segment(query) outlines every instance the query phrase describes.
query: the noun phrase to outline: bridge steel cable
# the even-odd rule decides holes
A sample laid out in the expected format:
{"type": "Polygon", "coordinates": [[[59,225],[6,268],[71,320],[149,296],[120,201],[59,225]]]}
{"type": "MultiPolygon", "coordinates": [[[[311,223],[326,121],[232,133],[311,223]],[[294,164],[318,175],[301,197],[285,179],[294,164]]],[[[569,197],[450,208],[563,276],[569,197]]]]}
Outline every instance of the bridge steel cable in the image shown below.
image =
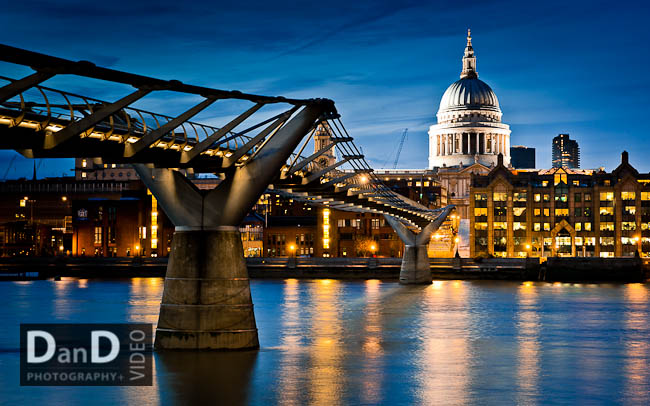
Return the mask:
{"type": "Polygon", "coordinates": [[[399,280],[404,283],[426,283],[423,244],[453,208],[431,210],[392,191],[375,175],[342,123],[333,101],[326,99],[296,99],[228,91],[184,84],[175,80],[164,80],[98,67],[86,61],[75,62],[0,44],[0,60],[30,68],[35,72],[19,79],[0,76],[0,95],[0,149],[12,149],[29,158],[89,158],[98,164],[114,163],[131,164],[175,226],[156,336],[156,349],[231,349],[258,348],[259,344],[245,260],[238,226],[266,190],[338,209],[383,214],[407,246],[399,280]],[[113,102],[43,86],[44,81],[64,76],[66,86],[71,87],[75,79],[97,79],[107,87],[128,85],[135,89],[113,102]],[[327,125],[331,132],[333,148],[340,152],[341,160],[324,167],[314,161],[329,149],[323,149],[305,158],[302,154],[318,125],[327,125]],[[188,95],[199,100],[175,115],[151,112],[134,106],[144,99],[165,92],[169,105],[176,107],[187,102],[188,95]],[[253,104],[220,126],[201,123],[197,117],[228,102],[237,102],[235,109],[241,109],[241,100],[253,104]],[[215,174],[220,180],[212,190],[199,190],[191,179],[195,173],[215,174]]]}

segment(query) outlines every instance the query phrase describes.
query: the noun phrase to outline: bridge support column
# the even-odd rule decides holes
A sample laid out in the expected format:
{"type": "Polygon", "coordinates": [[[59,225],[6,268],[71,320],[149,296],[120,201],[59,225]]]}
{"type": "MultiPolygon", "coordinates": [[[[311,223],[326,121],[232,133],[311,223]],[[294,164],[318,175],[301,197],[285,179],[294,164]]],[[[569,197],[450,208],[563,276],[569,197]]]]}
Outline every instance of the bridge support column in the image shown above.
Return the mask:
{"type": "Polygon", "coordinates": [[[174,233],[171,252],[166,275],[155,343],[156,349],[253,349],[259,347],[258,337],[247,271],[240,234],[236,227],[221,227],[214,230],[178,230],[174,233]]]}
{"type": "Polygon", "coordinates": [[[432,282],[430,263],[427,250],[429,241],[432,235],[440,226],[454,207],[449,205],[435,221],[427,225],[417,234],[410,230],[398,219],[389,215],[384,215],[385,218],[398,235],[405,245],[404,253],[400,270],[399,282],[402,284],[428,284],[432,282]]]}
{"type": "Polygon", "coordinates": [[[427,251],[427,245],[413,245],[415,246],[406,245],[400,270],[400,275],[399,280],[401,284],[427,284],[432,282],[429,258],[427,251]]]}
{"type": "Polygon", "coordinates": [[[270,136],[256,152],[255,156],[225,172],[223,180],[212,190],[200,190],[179,170],[139,164],[133,166],[172,222],[176,226],[166,275],[155,344],[155,349],[229,350],[258,348],[259,344],[247,270],[238,226],[277,174],[305,134],[313,127],[327,106],[321,102],[307,106],[281,128],[270,136]]]}

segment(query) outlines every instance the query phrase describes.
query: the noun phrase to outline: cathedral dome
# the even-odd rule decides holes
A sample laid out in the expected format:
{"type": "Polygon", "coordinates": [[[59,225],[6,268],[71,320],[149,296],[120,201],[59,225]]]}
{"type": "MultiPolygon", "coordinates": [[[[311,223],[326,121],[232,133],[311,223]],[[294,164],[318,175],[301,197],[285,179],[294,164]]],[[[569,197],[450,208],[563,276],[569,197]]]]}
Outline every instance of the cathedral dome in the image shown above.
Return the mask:
{"type": "Polygon", "coordinates": [[[499,103],[496,95],[490,87],[484,82],[476,77],[465,77],[451,84],[443,95],[440,104],[438,114],[451,111],[464,110],[486,110],[500,113],[499,103]]]}

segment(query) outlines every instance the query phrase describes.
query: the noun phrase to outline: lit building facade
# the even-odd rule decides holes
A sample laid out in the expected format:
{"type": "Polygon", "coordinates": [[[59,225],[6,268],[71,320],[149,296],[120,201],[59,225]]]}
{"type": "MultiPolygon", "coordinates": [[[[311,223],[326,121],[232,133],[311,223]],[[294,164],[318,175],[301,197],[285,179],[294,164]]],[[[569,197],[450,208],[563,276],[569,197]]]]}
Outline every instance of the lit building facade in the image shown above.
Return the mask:
{"type": "Polygon", "coordinates": [[[496,165],[498,154],[502,154],[506,165],[510,164],[510,130],[507,124],[502,123],[502,114],[497,97],[489,85],[479,79],[476,67],[476,60],[469,31],[468,32],[467,43],[462,61],[462,71],[459,80],[450,85],[442,97],[437,115],[437,123],[429,128],[429,168],[457,166],[461,167],[474,163],[479,163],[488,167],[496,165]]]}
{"type": "Polygon", "coordinates": [[[575,169],[580,167],[580,151],[579,146],[576,140],[571,140],[568,134],[560,134],[552,139],[552,167],[560,168],[558,167],[575,169]]]}
{"type": "Polygon", "coordinates": [[[471,256],[490,255],[503,257],[548,256],[596,256],[605,257],[641,255],[647,258],[650,254],[650,174],[640,174],[629,164],[627,152],[623,152],[621,164],[610,173],[587,170],[558,168],[536,171],[512,170],[500,164],[487,175],[473,177],[470,204],[471,256]]]}

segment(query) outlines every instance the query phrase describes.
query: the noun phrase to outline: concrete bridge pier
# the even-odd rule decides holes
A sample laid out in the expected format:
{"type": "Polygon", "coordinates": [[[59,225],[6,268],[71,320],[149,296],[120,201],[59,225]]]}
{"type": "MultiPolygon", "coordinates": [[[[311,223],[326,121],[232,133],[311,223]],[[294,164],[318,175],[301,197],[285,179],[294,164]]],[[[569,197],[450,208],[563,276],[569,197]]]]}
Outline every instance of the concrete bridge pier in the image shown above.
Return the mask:
{"type": "Polygon", "coordinates": [[[384,217],[405,244],[405,248],[400,271],[399,282],[402,284],[428,284],[432,282],[430,263],[428,255],[428,244],[431,237],[444,221],[449,213],[455,208],[452,206],[447,206],[436,220],[423,228],[420,233],[416,234],[404,225],[401,221],[394,217],[389,215],[384,215],[384,217]]]}
{"type": "Polygon", "coordinates": [[[179,170],[139,164],[133,166],[176,227],[166,275],[155,342],[155,349],[214,350],[259,349],[259,344],[247,269],[238,226],[277,174],[300,141],[318,120],[326,106],[316,103],[306,107],[266,140],[255,156],[238,165],[234,165],[225,173],[225,177],[213,190],[200,190],[179,170]]]}

